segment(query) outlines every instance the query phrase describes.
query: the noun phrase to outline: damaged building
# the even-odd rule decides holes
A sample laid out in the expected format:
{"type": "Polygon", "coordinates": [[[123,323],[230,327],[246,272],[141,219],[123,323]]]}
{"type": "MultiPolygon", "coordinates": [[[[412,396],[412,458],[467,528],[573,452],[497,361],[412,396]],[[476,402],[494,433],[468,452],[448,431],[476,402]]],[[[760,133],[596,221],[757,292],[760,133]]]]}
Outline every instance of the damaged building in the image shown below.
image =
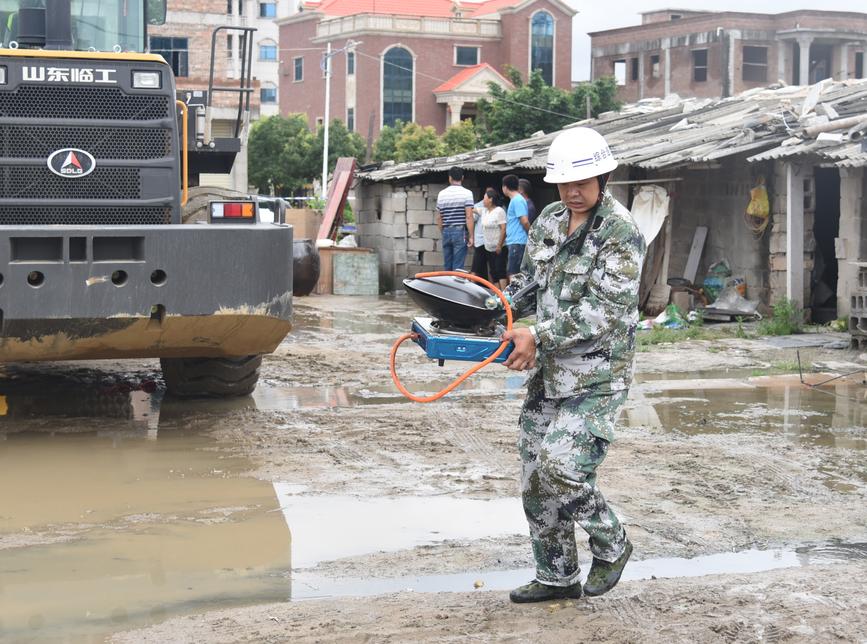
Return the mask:
{"type": "MultiPolygon", "coordinates": [[[[863,198],[867,152],[867,81],[826,81],[810,86],[784,86],[753,90],[725,99],[651,99],[579,124],[591,126],[605,135],[620,164],[610,184],[615,196],[630,207],[641,190],[658,185],[667,199],[667,216],[649,251],[642,284],[642,301],[646,305],[655,286],[688,282],[699,286],[713,265],[724,260],[732,273],[745,281],[747,299],[758,301],[762,311],[785,296],[804,308],[814,322],[849,316],[859,326],[865,302],[858,303],[859,260],[866,259],[863,198]],[[770,215],[765,219],[745,215],[752,192],[759,184],[767,187],[770,215]]],[[[435,223],[435,197],[447,184],[446,172],[453,164],[466,170],[465,185],[478,197],[487,186],[500,187],[502,177],[512,172],[532,180],[535,201],[540,208],[557,198],[554,187],[542,182],[548,148],[556,132],[451,157],[385,166],[362,173],[355,193],[360,243],[379,252],[381,285],[395,289],[405,277],[442,267],[439,232],[435,223]]]]}

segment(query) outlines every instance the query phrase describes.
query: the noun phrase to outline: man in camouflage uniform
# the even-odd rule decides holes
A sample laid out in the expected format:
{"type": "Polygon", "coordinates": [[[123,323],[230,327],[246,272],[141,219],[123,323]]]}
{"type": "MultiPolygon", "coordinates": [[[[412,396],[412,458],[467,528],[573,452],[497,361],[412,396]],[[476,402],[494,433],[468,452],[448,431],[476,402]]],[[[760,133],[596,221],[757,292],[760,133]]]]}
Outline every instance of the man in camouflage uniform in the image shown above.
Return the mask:
{"type": "Polygon", "coordinates": [[[576,522],[589,534],[593,563],[582,593],[599,596],[615,586],[632,550],[623,528],[596,485],[596,469],[603,461],[613,437],[613,428],[631,381],[640,276],[646,245],[629,212],[605,190],[605,182],[617,164],[602,136],[587,128],[573,128],[560,134],[549,148],[547,182],[557,184],[561,199],[545,208],[531,227],[522,269],[523,284],[533,279],[540,284],[533,302],[516,302],[520,312],[535,303],[536,321],[532,327],[514,329],[503,336],[516,344],[505,366],[515,370],[532,369],[520,420],[519,449],[522,461],[522,492],[537,568],[537,579],[511,592],[512,602],[528,602],[582,596],[574,528],[576,522]]]}

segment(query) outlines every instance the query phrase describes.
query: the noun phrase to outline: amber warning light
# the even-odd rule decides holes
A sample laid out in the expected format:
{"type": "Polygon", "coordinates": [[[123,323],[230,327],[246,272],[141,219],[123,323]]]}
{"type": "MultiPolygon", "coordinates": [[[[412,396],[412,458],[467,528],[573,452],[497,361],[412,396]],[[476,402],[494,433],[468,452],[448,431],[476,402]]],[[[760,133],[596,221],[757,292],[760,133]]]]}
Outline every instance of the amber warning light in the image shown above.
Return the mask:
{"type": "Polygon", "coordinates": [[[222,201],[220,202],[210,202],[210,219],[211,223],[256,222],[256,203],[248,201],[222,201]]]}

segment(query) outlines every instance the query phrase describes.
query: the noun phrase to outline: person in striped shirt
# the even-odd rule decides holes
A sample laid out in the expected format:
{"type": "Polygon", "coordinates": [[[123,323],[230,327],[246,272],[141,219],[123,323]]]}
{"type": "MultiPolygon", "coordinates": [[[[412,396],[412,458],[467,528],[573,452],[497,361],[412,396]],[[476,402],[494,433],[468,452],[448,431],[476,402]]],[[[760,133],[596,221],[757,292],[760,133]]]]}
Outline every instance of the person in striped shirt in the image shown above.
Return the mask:
{"type": "Polygon", "coordinates": [[[474,221],[473,214],[474,200],[472,192],[462,186],[463,172],[461,168],[454,166],[449,171],[449,186],[440,192],[437,197],[437,224],[441,232],[441,242],[444,261],[444,269],[449,271],[464,268],[468,248],[473,247],[474,229],[474,221]]]}

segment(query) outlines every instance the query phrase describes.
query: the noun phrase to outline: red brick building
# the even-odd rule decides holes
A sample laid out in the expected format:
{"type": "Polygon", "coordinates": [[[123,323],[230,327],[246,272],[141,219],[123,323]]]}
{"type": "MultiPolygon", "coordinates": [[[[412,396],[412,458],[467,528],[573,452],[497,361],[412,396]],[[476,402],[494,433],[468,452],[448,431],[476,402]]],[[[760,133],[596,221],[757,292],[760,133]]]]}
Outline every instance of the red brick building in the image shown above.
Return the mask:
{"type": "Polygon", "coordinates": [[[766,86],[781,80],[788,84],[799,85],[811,84],[826,79],[864,78],[864,53],[867,48],[867,13],[802,10],[776,14],[687,11],[667,9],[642,13],[642,25],[591,33],[592,78],[615,75],[619,85],[618,99],[629,102],[651,97],[662,97],[673,93],[685,97],[726,97],[752,88],[766,86]]]}
{"type": "Polygon", "coordinates": [[[280,20],[280,106],[282,114],[306,113],[312,127],[324,118],[325,80],[322,66],[323,54],[328,44],[339,53],[331,58],[330,114],[364,136],[375,137],[384,124],[391,124],[397,119],[433,126],[440,132],[460,118],[470,118],[475,112],[475,102],[486,94],[488,80],[506,84],[501,72],[510,64],[526,75],[531,68],[539,68],[549,83],[567,89],[571,88],[572,15],[576,12],[560,0],[489,0],[485,1],[429,0],[323,0],[303,2],[299,14],[280,20]]]}

